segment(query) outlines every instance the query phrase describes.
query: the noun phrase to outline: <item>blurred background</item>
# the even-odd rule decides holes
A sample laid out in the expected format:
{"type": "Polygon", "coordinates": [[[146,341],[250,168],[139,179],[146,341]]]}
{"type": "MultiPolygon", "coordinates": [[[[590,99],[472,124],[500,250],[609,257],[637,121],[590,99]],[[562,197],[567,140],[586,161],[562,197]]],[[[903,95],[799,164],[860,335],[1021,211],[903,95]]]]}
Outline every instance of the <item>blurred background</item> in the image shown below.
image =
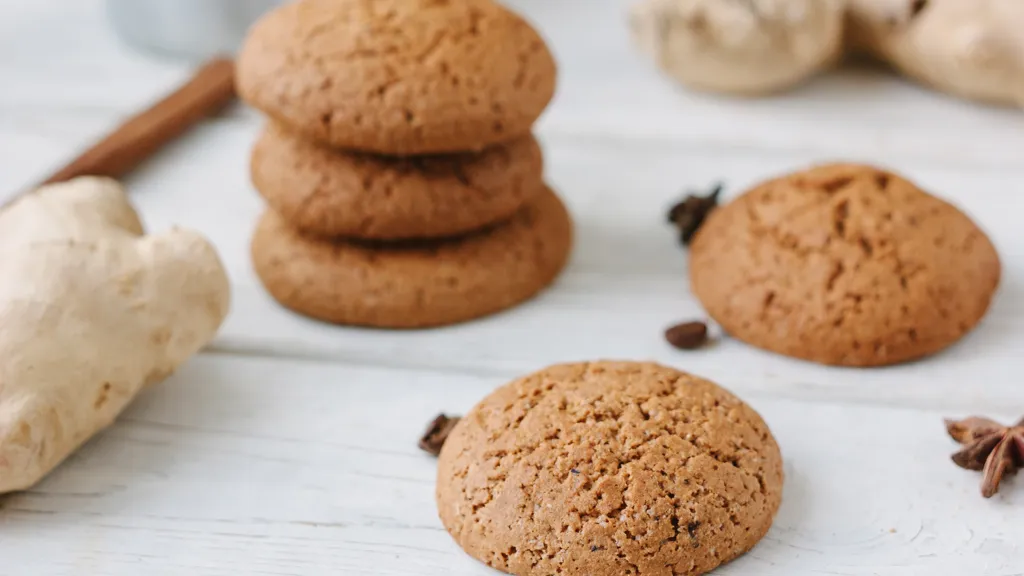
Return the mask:
{"type": "MultiPolygon", "coordinates": [[[[789,92],[761,99],[738,99],[688,92],[666,78],[630,43],[626,12],[633,0],[505,0],[506,4],[526,15],[546,37],[559,63],[559,88],[551,107],[537,127],[550,151],[554,179],[564,172],[574,180],[587,176],[598,190],[623,190],[623,203],[633,194],[655,193],[669,201],[679,190],[665,189],[665,179],[702,186],[726,177],[734,188],[810,161],[837,159],[878,162],[910,171],[938,189],[950,189],[949,180],[939,173],[958,168],[1017,174],[1024,142],[1024,114],[962,101],[915,85],[875,65],[854,65],[817,77],[789,92]],[[616,165],[594,166],[585,174],[569,174],[570,166],[591,163],[580,146],[630,158],[628,171],[616,165]]],[[[281,0],[0,0],[0,181],[0,196],[34,181],[134,111],[177,86],[204,56],[235,48],[252,20],[281,0]]],[[[201,129],[205,158],[184,146],[170,149],[180,161],[159,163],[184,181],[190,168],[181,158],[208,165],[229,159],[238,165],[223,166],[216,174],[236,174],[230,185],[244,185],[244,155],[258,122],[257,116],[239,105],[225,113],[226,118],[244,120],[201,129]],[[226,152],[212,157],[209,151],[215,147],[226,152]]],[[[210,178],[212,171],[195,168],[195,179],[210,178]]],[[[1020,195],[1005,194],[1005,202],[1020,206],[1020,195]]],[[[660,218],[661,206],[651,206],[651,218],[660,218]]],[[[970,190],[949,190],[955,194],[971,194],[970,190]]]]}
{"type": "Polygon", "coordinates": [[[103,7],[112,28],[123,41],[132,46],[153,53],[175,58],[199,60],[216,54],[235,51],[241,42],[248,27],[264,13],[279,4],[281,0],[105,0],[103,7]]]}

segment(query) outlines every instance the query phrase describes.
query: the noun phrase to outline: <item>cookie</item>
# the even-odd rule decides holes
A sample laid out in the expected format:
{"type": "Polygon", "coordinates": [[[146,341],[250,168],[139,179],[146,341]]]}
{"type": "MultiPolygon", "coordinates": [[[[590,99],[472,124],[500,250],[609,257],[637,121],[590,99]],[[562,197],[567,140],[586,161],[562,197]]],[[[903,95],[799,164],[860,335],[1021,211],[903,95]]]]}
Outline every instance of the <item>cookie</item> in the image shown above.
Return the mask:
{"type": "Polygon", "coordinates": [[[707,380],[656,364],[628,362],[595,362],[554,366],[499,387],[462,418],[446,440],[439,456],[436,497],[440,517],[446,529],[468,554],[494,568],[519,576],[622,576],[701,575],[747,552],[767,533],[782,499],[783,463],[778,446],[760,415],[739,399],[707,380]]]}
{"type": "Polygon", "coordinates": [[[336,147],[390,155],[407,155],[472,151],[527,135],[552,98],[556,82],[556,64],[543,39],[527,21],[491,0],[298,0],[270,12],[252,27],[238,57],[236,83],[240,96],[251,105],[313,139],[336,147]]]}
{"type": "Polygon", "coordinates": [[[546,189],[504,224],[457,239],[408,241],[395,243],[317,240],[301,235],[270,210],[258,224],[251,246],[254,269],[270,294],[284,306],[304,315],[333,323],[384,328],[424,328],[458,323],[498,312],[529,299],[552,283],[566,264],[572,244],[572,223],[564,206],[551,190],[546,189]]]}
{"type": "Polygon", "coordinates": [[[710,315],[732,336],[758,347],[786,355],[830,365],[881,366],[918,359],[951,346],[978,324],[988,309],[1001,277],[998,253],[983,231],[957,208],[919,189],[915,184],[891,172],[864,165],[836,164],[816,167],[762,183],[729,204],[713,211],[696,235],[689,250],[691,287],[710,315]]]}
{"type": "Polygon", "coordinates": [[[252,153],[251,172],[253,183],[274,211],[299,230],[318,236],[385,240],[452,236],[475,230],[508,218],[543,189],[543,161],[540,147],[531,136],[488,148],[480,153],[396,158],[340,151],[313,144],[272,123],[256,143],[252,153]]]}

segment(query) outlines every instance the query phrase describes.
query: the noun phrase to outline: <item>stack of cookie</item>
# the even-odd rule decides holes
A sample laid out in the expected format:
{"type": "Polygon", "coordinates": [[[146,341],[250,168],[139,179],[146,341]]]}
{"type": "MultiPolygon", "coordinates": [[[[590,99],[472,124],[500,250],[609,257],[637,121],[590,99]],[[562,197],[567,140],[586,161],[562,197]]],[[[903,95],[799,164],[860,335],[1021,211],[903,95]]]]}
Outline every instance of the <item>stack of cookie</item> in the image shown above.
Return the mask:
{"type": "Polygon", "coordinates": [[[252,151],[252,182],[271,207],[258,225],[251,245],[254,268],[269,293],[285,307],[318,319],[341,324],[394,328],[412,328],[452,324],[504,310],[533,296],[551,283],[565,266],[572,245],[572,224],[563,204],[544,183],[542,153],[530,130],[553,96],[557,68],[543,40],[526,21],[491,0],[441,2],[434,0],[300,0],[268,13],[251,31],[236,63],[239,95],[271,119],[252,151]]]}

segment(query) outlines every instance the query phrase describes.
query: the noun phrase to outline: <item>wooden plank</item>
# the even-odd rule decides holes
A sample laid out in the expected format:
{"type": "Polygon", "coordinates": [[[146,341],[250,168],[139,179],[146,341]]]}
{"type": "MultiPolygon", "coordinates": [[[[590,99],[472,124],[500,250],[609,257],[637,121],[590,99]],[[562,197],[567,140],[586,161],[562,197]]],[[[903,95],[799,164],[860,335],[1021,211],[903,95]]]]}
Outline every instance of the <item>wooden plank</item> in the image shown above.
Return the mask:
{"type": "MultiPolygon", "coordinates": [[[[491,574],[460,552],[437,522],[433,504],[433,462],[414,448],[422,426],[439,410],[461,412],[505,380],[553,362],[602,358],[655,359],[714,378],[744,397],[766,416],[787,458],[786,500],[775,527],[761,546],[720,574],[753,575],[1022,576],[1021,479],[1016,479],[992,502],[980,499],[977,474],[956,469],[947,458],[955,447],[942,431],[941,418],[979,412],[1014,420],[1024,406],[1019,381],[1024,315],[1024,228],[1017,222],[1024,206],[1024,114],[990,109],[932,94],[876,70],[857,69],[831,74],[786,95],[762,100],[733,100],[686,93],[663,78],[627,42],[623,0],[586,3],[510,0],[537,22],[551,42],[562,68],[559,96],[538,127],[546,151],[549,179],[567,200],[578,222],[578,248],[563,279],[541,298],[508,314],[445,330],[402,334],[331,327],[304,320],[277,308],[262,291],[248,264],[248,235],[263,206],[247,180],[247,154],[261,120],[253,111],[239,107],[169,149],[128,182],[145,219],[154,231],[178,224],[203,230],[219,248],[234,282],[234,309],[212,351],[197,358],[168,383],[148,391],[114,428],[96,439],[35,491],[0,500],[0,575],[325,574],[458,575],[491,574]],[[686,286],[686,257],[663,222],[665,210],[684,188],[726,180],[731,196],[757,180],[816,161],[838,158],[876,162],[897,168],[965,208],[992,235],[1004,258],[1005,284],[987,321],[959,346],[926,362],[879,370],[832,369],[784,359],[726,340],[698,353],[672,351],[660,337],[671,322],[702,315],[686,286]]],[[[186,76],[187,66],[152,60],[121,48],[105,28],[101,0],[0,1],[0,67],[6,75],[0,95],[0,196],[33,181],[114,123],[186,76]]]]}
{"type": "MultiPolygon", "coordinates": [[[[586,4],[540,0],[511,0],[509,4],[528,15],[548,38],[560,64],[559,94],[542,121],[539,130],[549,134],[684,143],[711,150],[782,151],[805,156],[900,162],[931,160],[947,165],[1019,168],[1024,147],[1024,113],[1018,110],[997,109],[957,100],[919,88],[881,69],[854,67],[826,74],[789,93],[761,99],[738,99],[690,93],[663,77],[630,43],[626,18],[627,0],[606,0],[586,4]]],[[[0,125],[29,122],[43,129],[64,131],[84,118],[89,127],[77,136],[83,143],[103,129],[92,124],[101,119],[109,124],[165,91],[188,74],[186,64],[152,59],[122,47],[109,32],[100,0],[85,0],[69,5],[53,0],[28,4],[13,3],[7,8],[18,16],[0,21],[0,29],[11,46],[33,45],[34,50],[13,49],[0,52],[0,66],[5,72],[4,90],[0,92],[0,125]],[[60,44],[35,40],[62,37],[60,44]]]]}
{"type": "Polygon", "coordinates": [[[529,369],[538,363],[601,357],[652,358],[682,362],[724,380],[791,381],[823,386],[848,382],[844,393],[857,396],[882,393],[895,402],[925,402],[933,396],[951,397],[984,406],[1019,397],[1011,372],[996,367],[1015,364],[1024,336],[1016,327],[1024,321],[1024,306],[1018,294],[1024,272],[1024,232],[1015,215],[1024,212],[1024,169],[975,170],[926,162],[910,163],[901,167],[927,187],[960,204],[989,231],[1004,256],[1005,283],[986,322],[961,345],[927,362],[872,372],[828,369],[764,354],[732,341],[696,354],[673,351],[662,340],[661,331],[674,321],[702,316],[701,307],[687,290],[685,253],[664,221],[664,212],[685,185],[705,186],[723,177],[730,184],[729,197],[761,178],[814,161],[800,154],[718,153],[677,146],[654,146],[545,135],[549,179],[566,198],[577,221],[577,246],[570,268],[556,286],[535,301],[506,314],[448,329],[406,333],[339,328],[309,321],[279,309],[264,293],[249,266],[248,237],[263,205],[245,179],[245,149],[256,127],[209,126],[195,135],[194,146],[184,141],[133,181],[135,196],[152,228],[163,229],[177,222],[203,230],[214,239],[235,280],[233,310],[214,348],[235,353],[310,357],[375,364],[415,366],[506,375],[529,369]],[[963,382],[977,382],[980,377],[992,384],[966,386],[963,382]]]}
{"type": "Polygon", "coordinates": [[[259,125],[252,123],[219,122],[208,125],[168,150],[128,183],[150,229],[161,230],[177,224],[203,230],[218,247],[234,281],[233,309],[213,349],[233,353],[332,359],[349,362],[451,370],[507,376],[543,363],[600,357],[649,358],[680,362],[725,382],[756,381],[769,388],[779,382],[800,383],[858,400],[880,396],[898,405],[928,405],[941,397],[965,403],[964,409],[998,407],[1021,398],[1014,371],[1024,340],[1024,333],[1016,329],[1024,320],[1024,306],[1019,294],[1024,274],[1024,229],[1017,221],[1024,208],[1024,168],[970,169],[924,161],[901,163],[900,168],[929,188],[963,206],[992,235],[1004,258],[1005,283],[986,322],[959,346],[926,362],[871,372],[831,369],[772,356],[730,340],[696,354],[673,351],[662,340],[661,331],[673,322],[702,316],[701,307],[687,289],[685,252],[676,245],[672,230],[664,222],[664,212],[685,185],[704,186],[725,178],[732,196],[759,179],[815,161],[814,157],[796,153],[706,150],[683,144],[661,144],[543,135],[550,179],[567,200],[577,221],[577,246],[570,268],[556,286],[533,302],[502,315],[449,329],[404,333],[340,328],[309,321],[279,309],[265,294],[249,265],[248,244],[251,228],[264,206],[247,181],[247,149],[259,125]]]}
{"type": "MultiPolygon", "coordinates": [[[[116,426],[92,442],[36,490],[0,501],[0,573],[13,566],[18,574],[48,575],[227,574],[483,575],[492,573],[464,556],[439,525],[433,500],[435,462],[414,447],[423,425],[438,411],[463,412],[505,379],[434,372],[351,367],[331,364],[204,355],[194,360],[169,381],[146,392],[116,426]]],[[[770,534],[752,553],[720,573],[766,576],[843,574],[1008,576],[1021,573],[1021,482],[1010,482],[998,498],[985,502],[978,493],[978,474],[959,470],[947,459],[955,445],[945,436],[939,412],[788,399],[748,382],[733,388],[763,414],[784,448],[787,478],[784,505],[770,534]]]]}

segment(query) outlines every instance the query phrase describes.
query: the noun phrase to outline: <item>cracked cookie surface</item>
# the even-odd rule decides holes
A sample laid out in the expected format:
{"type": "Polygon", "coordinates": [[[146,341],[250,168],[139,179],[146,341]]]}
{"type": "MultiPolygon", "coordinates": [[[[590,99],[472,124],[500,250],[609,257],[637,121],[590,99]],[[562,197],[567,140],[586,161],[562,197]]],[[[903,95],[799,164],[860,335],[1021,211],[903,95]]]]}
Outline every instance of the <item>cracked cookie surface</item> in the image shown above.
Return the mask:
{"type": "Polygon", "coordinates": [[[478,150],[525,135],[553,97],[556,79],[556,64],[543,39],[526,20],[490,0],[298,0],[270,12],[251,29],[238,57],[236,82],[240,96],[250,104],[311,139],[342,148],[391,155],[427,154],[478,150]]]}
{"type": "Polygon", "coordinates": [[[489,395],[460,420],[443,447],[438,463],[437,502],[443,525],[467,553],[490,566],[518,576],[621,576],[665,576],[702,574],[750,550],[768,530],[781,501],[783,478],[781,453],[766,424],[754,410],[727,391],[706,380],[657,364],[629,362],[595,362],[557,365],[509,383],[489,395]]]}
{"type": "Polygon", "coordinates": [[[318,236],[385,240],[455,236],[505,220],[543,190],[543,161],[540,146],[529,136],[476,153],[396,158],[335,150],[311,143],[273,122],[265,130],[253,149],[251,167],[253,184],[272,208],[283,218],[301,231],[318,236]]]}
{"type": "Polygon", "coordinates": [[[320,239],[302,235],[284,222],[275,212],[268,210],[258,224],[251,245],[253,268],[268,292],[281,304],[298,313],[333,323],[383,328],[423,328],[453,324],[496,313],[528,300],[553,283],[568,261],[573,241],[573,225],[565,206],[551,190],[546,188],[507,221],[466,236],[448,239],[381,242],[320,239]]]}
{"type": "Polygon", "coordinates": [[[836,164],[820,166],[765,182],[712,213],[695,236],[690,252],[691,287],[709,313],[729,334],[752,345],[790,356],[831,365],[881,366],[922,358],[952,345],[975,327],[986,312],[1000,281],[1001,269],[998,253],[986,235],[959,209],[919,189],[915,184],[891,172],[864,165],[836,164]]]}

